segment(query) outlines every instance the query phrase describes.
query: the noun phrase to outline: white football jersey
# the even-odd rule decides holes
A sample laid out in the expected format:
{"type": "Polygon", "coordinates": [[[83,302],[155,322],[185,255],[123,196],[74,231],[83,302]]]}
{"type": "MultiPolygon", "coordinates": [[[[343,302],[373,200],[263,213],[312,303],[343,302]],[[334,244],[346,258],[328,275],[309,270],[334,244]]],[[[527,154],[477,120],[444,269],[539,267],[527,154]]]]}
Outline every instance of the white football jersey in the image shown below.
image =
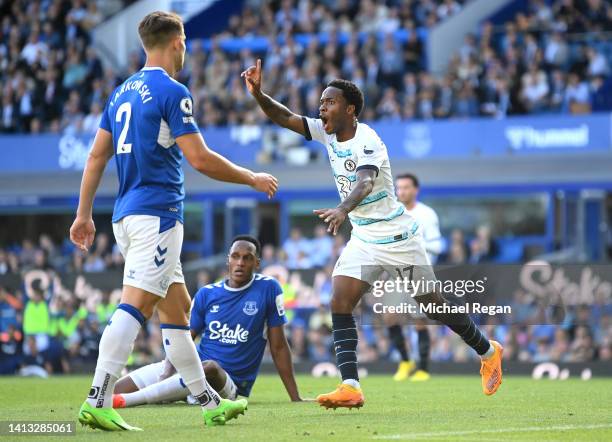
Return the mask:
{"type": "Polygon", "coordinates": [[[438,255],[442,252],[443,246],[443,241],[439,226],[439,220],[435,211],[427,205],[421,202],[417,201],[412,209],[406,209],[406,212],[414,218],[418,222],[421,227],[426,249],[430,260],[434,265],[437,261],[438,255]]]}
{"type": "Polygon", "coordinates": [[[396,242],[414,236],[418,229],[418,223],[406,211],[403,205],[396,200],[392,173],[386,147],[375,131],[365,124],[358,123],[356,134],[352,139],[342,142],[337,141],[335,134],[328,135],[324,130],[321,119],[304,118],[306,138],[315,140],[326,146],[335,181],[341,200],[348,196],[357,180],[356,172],[361,169],[374,169],[377,173],[372,192],[348,215],[353,227],[353,235],[362,241],[381,244],[396,242]]]}

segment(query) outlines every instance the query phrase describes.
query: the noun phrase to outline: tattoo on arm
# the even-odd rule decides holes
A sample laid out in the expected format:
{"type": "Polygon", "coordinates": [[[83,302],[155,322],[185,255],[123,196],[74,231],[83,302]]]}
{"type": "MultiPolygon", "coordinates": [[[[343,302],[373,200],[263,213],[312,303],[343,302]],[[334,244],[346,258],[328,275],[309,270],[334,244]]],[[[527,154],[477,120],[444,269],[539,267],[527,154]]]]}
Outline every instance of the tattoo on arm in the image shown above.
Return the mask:
{"type": "Polygon", "coordinates": [[[349,213],[355,209],[362,201],[365,197],[371,193],[374,185],[374,181],[378,171],[371,169],[364,169],[357,172],[357,183],[356,185],[349,194],[340,204],[338,208],[342,209],[345,213],[349,213]]]}

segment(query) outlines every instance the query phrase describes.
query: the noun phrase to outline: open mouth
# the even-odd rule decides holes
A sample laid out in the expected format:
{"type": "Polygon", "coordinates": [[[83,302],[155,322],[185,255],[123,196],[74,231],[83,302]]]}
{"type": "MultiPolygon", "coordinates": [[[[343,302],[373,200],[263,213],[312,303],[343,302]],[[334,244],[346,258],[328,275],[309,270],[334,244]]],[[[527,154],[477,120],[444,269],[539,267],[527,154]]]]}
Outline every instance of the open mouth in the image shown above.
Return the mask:
{"type": "Polygon", "coordinates": [[[330,127],[329,122],[327,117],[320,115],[320,118],[322,122],[324,131],[327,132],[329,131],[330,127]]]}

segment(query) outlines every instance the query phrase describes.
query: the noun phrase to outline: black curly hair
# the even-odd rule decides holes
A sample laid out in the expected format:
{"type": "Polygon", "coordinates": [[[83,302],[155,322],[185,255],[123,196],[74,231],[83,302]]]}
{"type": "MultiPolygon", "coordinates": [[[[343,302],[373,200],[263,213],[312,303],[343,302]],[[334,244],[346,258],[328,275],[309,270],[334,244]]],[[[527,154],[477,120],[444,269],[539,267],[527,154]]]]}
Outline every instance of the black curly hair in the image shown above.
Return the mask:
{"type": "Polygon", "coordinates": [[[244,241],[252,243],[255,246],[256,250],[256,256],[260,258],[261,250],[261,245],[258,239],[253,236],[249,235],[238,235],[233,238],[231,242],[231,247],[235,243],[239,241],[244,241]]]}
{"type": "Polygon", "coordinates": [[[355,105],[355,117],[359,116],[363,108],[364,104],[364,98],[363,94],[356,84],[350,81],[342,79],[335,79],[328,83],[326,87],[334,87],[341,90],[345,99],[349,105],[355,105]]]}

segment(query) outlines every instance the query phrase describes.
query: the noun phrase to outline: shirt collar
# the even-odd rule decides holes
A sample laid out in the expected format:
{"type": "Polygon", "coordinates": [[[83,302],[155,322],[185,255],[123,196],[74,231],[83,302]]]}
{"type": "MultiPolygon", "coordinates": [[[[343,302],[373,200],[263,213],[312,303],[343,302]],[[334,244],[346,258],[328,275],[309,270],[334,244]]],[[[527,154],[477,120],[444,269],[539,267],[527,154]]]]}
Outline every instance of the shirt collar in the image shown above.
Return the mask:
{"type": "Polygon", "coordinates": [[[255,273],[250,281],[250,282],[243,286],[238,288],[233,288],[229,286],[226,282],[228,280],[224,280],[223,285],[226,290],[233,292],[243,291],[251,286],[255,279],[255,273]]]}

